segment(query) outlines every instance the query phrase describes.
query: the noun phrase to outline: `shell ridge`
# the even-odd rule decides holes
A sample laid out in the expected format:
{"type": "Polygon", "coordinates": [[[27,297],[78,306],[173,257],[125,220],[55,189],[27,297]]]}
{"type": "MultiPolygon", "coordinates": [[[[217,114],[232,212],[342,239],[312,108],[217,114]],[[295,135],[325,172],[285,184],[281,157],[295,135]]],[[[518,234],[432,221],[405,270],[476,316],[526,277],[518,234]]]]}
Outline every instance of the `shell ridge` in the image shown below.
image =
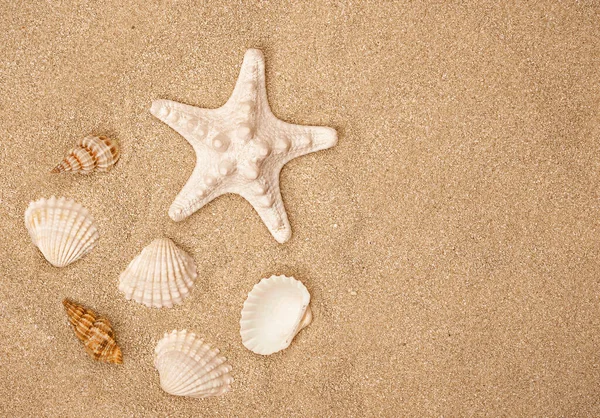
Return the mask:
{"type": "Polygon", "coordinates": [[[57,248],[57,244],[64,235],[60,230],[58,231],[54,228],[61,223],[60,221],[63,213],[63,209],[65,205],[65,198],[60,198],[54,200],[55,207],[53,208],[51,221],[48,225],[48,233],[50,241],[50,245],[47,249],[50,256],[51,256],[55,263],[60,262],[57,256],[59,253],[59,248],[57,248]]]}
{"type": "Polygon", "coordinates": [[[164,296],[168,295],[173,304],[179,304],[182,300],[181,294],[179,291],[179,286],[178,264],[173,260],[177,260],[177,249],[172,245],[168,245],[166,249],[168,255],[165,257],[172,261],[165,264],[165,275],[161,283],[161,290],[160,294],[161,298],[161,303],[169,302],[165,300],[164,296]],[[169,280],[170,277],[174,280],[169,280]]]}
{"type": "Polygon", "coordinates": [[[154,242],[151,243],[146,252],[141,257],[146,261],[145,266],[147,267],[143,270],[141,283],[145,286],[141,290],[141,299],[142,303],[149,307],[153,307],[151,294],[154,284],[154,276],[157,270],[156,265],[159,258],[159,248],[154,242]],[[154,260],[154,262],[150,261],[154,260]]]}
{"type": "MultiPolygon", "coordinates": [[[[163,240],[161,243],[161,258],[157,257],[156,262],[157,269],[159,269],[159,275],[155,277],[153,285],[155,286],[152,296],[153,300],[156,294],[156,290],[158,290],[158,295],[159,299],[158,304],[170,307],[172,306],[174,301],[168,286],[168,280],[171,263],[167,262],[162,263],[159,261],[170,259],[171,249],[168,241],[163,240]],[[168,295],[169,299],[164,298],[168,295]]],[[[156,302],[152,300],[152,304],[154,306],[156,302]]]]}
{"type": "Polygon", "coordinates": [[[51,250],[56,248],[56,243],[58,234],[56,232],[52,227],[54,225],[58,222],[59,218],[59,214],[61,210],[58,206],[60,201],[60,200],[55,199],[53,195],[50,201],[54,206],[50,206],[48,216],[48,220],[47,224],[42,227],[45,231],[46,241],[47,245],[42,252],[43,252],[45,256],[49,257],[56,262],[56,254],[51,250]]]}
{"type": "Polygon", "coordinates": [[[150,265],[143,263],[144,260],[142,256],[138,256],[133,259],[132,262],[133,263],[127,272],[129,280],[132,280],[130,293],[130,298],[134,298],[137,293],[141,298],[141,293],[143,290],[143,285],[146,279],[147,270],[150,265]],[[135,273],[139,271],[137,270],[140,269],[139,273],[135,273]]]}
{"type": "Polygon", "coordinates": [[[180,294],[177,291],[177,279],[175,272],[176,267],[174,261],[174,253],[178,250],[170,240],[164,242],[164,256],[163,260],[167,260],[162,265],[159,287],[159,296],[161,305],[167,305],[171,307],[181,302],[180,294]]]}
{"type": "Polygon", "coordinates": [[[45,239],[46,235],[41,235],[40,231],[45,228],[46,211],[42,211],[38,202],[41,201],[37,201],[29,204],[29,208],[27,208],[32,210],[25,213],[25,223],[33,242],[43,254],[42,248],[46,247],[45,246],[45,239]]]}
{"type": "Polygon", "coordinates": [[[139,264],[139,258],[134,257],[129,263],[123,272],[119,275],[119,290],[123,292],[128,300],[131,299],[132,295],[135,290],[137,283],[138,277],[131,277],[130,272],[133,268],[139,264]]]}
{"type": "Polygon", "coordinates": [[[195,274],[188,269],[188,265],[190,264],[190,256],[176,248],[174,252],[174,258],[178,261],[175,264],[176,267],[174,272],[177,277],[178,291],[181,292],[187,292],[189,288],[193,287],[193,282],[190,278],[195,274]]]}
{"type": "Polygon", "coordinates": [[[147,303],[146,290],[152,283],[151,277],[154,271],[154,264],[147,260],[150,259],[154,256],[155,249],[150,243],[150,246],[145,247],[138,256],[139,262],[137,266],[139,270],[136,269],[131,272],[136,278],[136,287],[134,293],[133,291],[134,296],[138,296],[133,300],[139,300],[140,303],[150,307],[147,303]]]}
{"type": "Polygon", "coordinates": [[[149,307],[153,307],[153,303],[152,296],[155,284],[155,278],[156,274],[160,274],[160,269],[157,268],[158,261],[160,258],[161,248],[155,240],[147,247],[147,251],[141,257],[145,259],[145,264],[147,268],[143,270],[143,279],[141,282],[144,286],[140,289],[141,293],[141,303],[149,307]]]}
{"type": "MultiPolygon", "coordinates": [[[[57,258],[61,260],[61,264],[67,263],[72,255],[77,253],[83,246],[83,239],[78,240],[75,245],[69,245],[69,240],[63,239],[60,246],[58,250],[57,258]]],[[[81,227],[82,229],[85,218],[77,217],[71,222],[66,222],[65,232],[63,232],[63,237],[77,236],[77,233],[81,227]]],[[[79,216],[78,210],[79,208],[76,206],[72,208],[79,216]]]]}
{"type": "Polygon", "coordinates": [[[45,227],[47,234],[46,233],[48,245],[42,252],[56,262],[56,251],[52,250],[56,248],[56,243],[58,239],[59,235],[52,226],[57,224],[60,219],[60,214],[61,210],[59,206],[62,199],[56,200],[53,195],[51,199],[50,199],[55,206],[51,206],[50,213],[50,217],[49,221],[45,227]]]}
{"type": "Polygon", "coordinates": [[[74,257],[78,254],[84,255],[85,254],[94,248],[99,237],[90,214],[83,206],[77,205],[78,209],[79,209],[77,221],[73,225],[71,232],[76,231],[75,237],[80,237],[75,246],[71,246],[72,250],[67,252],[67,255],[64,262],[70,262],[74,261],[74,257]],[[80,236],[82,232],[84,236],[80,236]]]}
{"type": "Polygon", "coordinates": [[[61,211],[65,215],[64,224],[65,228],[63,230],[61,244],[58,248],[56,256],[60,261],[63,264],[68,262],[71,253],[79,249],[81,245],[81,239],[76,241],[74,245],[66,238],[71,236],[77,237],[77,232],[84,220],[80,216],[79,205],[69,205],[71,210],[78,215],[74,219],[68,220],[67,210],[64,207],[61,211]]]}
{"type": "Polygon", "coordinates": [[[195,287],[194,281],[197,277],[197,270],[193,258],[186,252],[178,248],[177,247],[176,256],[179,261],[178,265],[178,269],[180,276],[180,282],[182,285],[185,292],[188,293],[195,287]]]}

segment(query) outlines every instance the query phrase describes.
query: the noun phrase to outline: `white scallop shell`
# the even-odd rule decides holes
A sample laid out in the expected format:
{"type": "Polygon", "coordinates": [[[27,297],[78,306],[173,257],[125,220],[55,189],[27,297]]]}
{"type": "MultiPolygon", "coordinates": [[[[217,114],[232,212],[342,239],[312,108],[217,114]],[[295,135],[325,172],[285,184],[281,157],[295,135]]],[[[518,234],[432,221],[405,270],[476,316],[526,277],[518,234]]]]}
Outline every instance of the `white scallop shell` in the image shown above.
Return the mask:
{"type": "Polygon", "coordinates": [[[190,293],[197,275],[196,267],[193,259],[184,251],[176,246],[174,242],[167,238],[160,238],[153,241],[143,249],[141,253],[132,260],[126,269],[120,276],[119,290],[124,293],[128,300],[134,300],[149,307],[171,307],[182,302],[190,293]]]}
{"type": "Polygon", "coordinates": [[[254,286],[243,306],[240,323],[240,332],[244,346],[255,353],[264,355],[268,355],[287,348],[297,333],[303,328],[310,324],[313,315],[309,306],[310,294],[304,285],[293,277],[279,276],[272,276],[262,280],[254,286]]]}
{"type": "Polygon", "coordinates": [[[48,199],[43,198],[30,203],[25,213],[25,224],[33,242],[51,264],[57,267],[63,267],[77,260],[95,247],[99,236],[96,226],[87,209],[75,201],[62,197],[58,199],[53,196],[48,199]]]}
{"type": "Polygon", "coordinates": [[[212,349],[192,332],[175,330],[170,333],[165,333],[164,338],[159,341],[155,349],[154,364],[159,373],[161,386],[164,391],[175,396],[187,396],[195,398],[202,398],[221,395],[229,391],[233,379],[229,373],[232,369],[230,365],[225,363],[226,358],[219,355],[219,349],[212,349]]]}

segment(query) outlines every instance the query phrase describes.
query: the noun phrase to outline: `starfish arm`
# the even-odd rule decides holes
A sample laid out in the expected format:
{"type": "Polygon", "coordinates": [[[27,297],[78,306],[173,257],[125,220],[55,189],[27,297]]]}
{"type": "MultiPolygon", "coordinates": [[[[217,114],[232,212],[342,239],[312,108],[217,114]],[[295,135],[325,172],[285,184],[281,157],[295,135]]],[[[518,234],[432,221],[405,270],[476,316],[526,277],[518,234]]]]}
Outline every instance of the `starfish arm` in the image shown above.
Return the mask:
{"type": "Polygon", "coordinates": [[[268,105],[266,92],[265,69],[265,64],[264,57],[261,51],[256,49],[249,49],[245,53],[238,78],[232,94],[225,106],[237,107],[241,104],[246,105],[249,111],[253,111],[257,106],[268,105]]]}
{"type": "Polygon", "coordinates": [[[196,164],[195,169],[183,188],[177,196],[169,209],[169,216],[175,221],[180,221],[186,218],[214,199],[226,192],[226,187],[218,182],[218,180],[211,176],[203,164],[196,164]]]}
{"type": "Polygon", "coordinates": [[[259,179],[251,187],[245,188],[238,193],[247,200],[254,208],[274,238],[280,243],[285,243],[291,238],[291,229],[280,191],[278,181],[267,183],[259,179]]]}
{"type": "Polygon", "coordinates": [[[211,117],[212,109],[203,109],[183,104],[168,100],[154,100],[150,111],[153,115],[165,123],[185,138],[196,150],[203,145],[203,141],[207,134],[209,125],[208,121],[211,117]]]}
{"type": "Polygon", "coordinates": [[[320,126],[309,126],[290,124],[278,119],[278,129],[274,131],[276,136],[271,139],[273,145],[274,153],[282,155],[282,165],[295,158],[311,153],[333,147],[337,144],[337,132],[332,128],[320,126]]]}

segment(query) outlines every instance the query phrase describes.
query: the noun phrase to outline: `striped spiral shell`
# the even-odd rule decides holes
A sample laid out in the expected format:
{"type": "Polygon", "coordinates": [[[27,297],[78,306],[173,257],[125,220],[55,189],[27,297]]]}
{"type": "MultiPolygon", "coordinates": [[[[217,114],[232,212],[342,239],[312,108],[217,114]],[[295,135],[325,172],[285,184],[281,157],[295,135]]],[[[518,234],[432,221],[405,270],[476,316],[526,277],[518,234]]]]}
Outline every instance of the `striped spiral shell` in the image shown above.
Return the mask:
{"type": "Polygon", "coordinates": [[[63,304],[65,308],[70,322],[77,337],[84,345],[86,352],[95,360],[108,363],[121,364],[123,363],[121,351],[115,340],[115,335],[109,320],[103,317],[99,316],[93,311],[68,299],[64,299],[63,304]]]}
{"type": "Polygon", "coordinates": [[[70,172],[87,174],[96,171],[104,172],[110,170],[120,157],[120,151],[117,143],[106,136],[87,136],[77,141],[76,147],[70,150],[67,155],[50,173],[70,172]]]}

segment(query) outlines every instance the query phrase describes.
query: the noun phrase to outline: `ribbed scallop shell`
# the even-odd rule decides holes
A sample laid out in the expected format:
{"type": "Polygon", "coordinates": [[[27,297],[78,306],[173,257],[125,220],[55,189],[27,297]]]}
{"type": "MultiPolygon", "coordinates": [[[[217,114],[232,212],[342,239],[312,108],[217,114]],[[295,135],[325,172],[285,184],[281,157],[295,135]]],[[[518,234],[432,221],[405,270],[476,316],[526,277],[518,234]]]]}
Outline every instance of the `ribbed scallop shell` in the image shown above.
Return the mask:
{"type": "Polygon", "coordinates": [[[175,330],[170,333],[165,333],[164,338],[160,340],[155,349],[154,364],[160,375],[160,384],[163,390],[170,394],[177,396],[186,396],[196,398],[202,398],[221,395],[229,391],[233,379],[229,373],[232,369],[230,365],[226,363],[226,358],[219,355],[219,349],[212,349],[193,333],[185,330],[179,331],[175,330]]]}
{"type": "Polygon", "coordinates": [[[194,285],[194,281],[197,276],[196,267],[193,259],[183,250],[177,247],[173,241],[167,238],[160,238],[153,241],[143,249],[141,253],[132,260],[126,269],[120,276],[119,290],[124,293],[128,300],[132,299],[149,307],[171,307],[182,302],[189,294],[194,285]]]}
{"type": "Polygon", "coordinates": [[[49,199],[43,198],[30,203],[25,213],[25,224],[33,242],[51,264],[57,267],[63,267],[75,261],[93,249],[99,237],[97,229],[87,209],[75,201],[62,197],[58,199],[53,196],[49,199]]]}
{"type": "Polygon", "coordinates": [[[310,300],[310,294],[304,285],[293,277],[279,276],[272,276],[262,280],[254,286],[243,305],[240,323],[240,332],[244,346],[255,353],[263,355],[268,355],[287,348],[297,333],[312,322],[312,313],[309,306],[310,300]]]}
{"type": "Polygon", "coordinates": [[[98,171],[102,172],[110,170],[120,157],[120,151],[117,143],[106,136],[87,136],[78,140],[75,147],[70,150],[67,155],[50,173],[58,173],[67,171],[87,174],[93,171],[98,171]]]}
{"type": "Polygon", "coordinates": [[[72,301],[65,299],[63,301],[69,320],[78,339],[84,344],[86,352],[94,359],[98,361],[117,364],[123,364],[122,353],[115,340],[115,334],[108,319],[98,316],[94,311],[72,301]]]}

